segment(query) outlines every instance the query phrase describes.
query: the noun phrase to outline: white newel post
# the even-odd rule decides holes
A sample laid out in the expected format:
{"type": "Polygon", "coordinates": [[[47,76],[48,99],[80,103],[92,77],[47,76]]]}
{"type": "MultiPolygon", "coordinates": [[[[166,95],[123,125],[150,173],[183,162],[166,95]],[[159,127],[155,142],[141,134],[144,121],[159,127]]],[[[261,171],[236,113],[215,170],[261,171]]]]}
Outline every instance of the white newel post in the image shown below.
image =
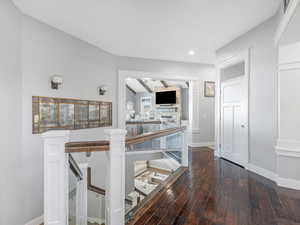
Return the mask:
{"type": "Polygon", "coordinates": [[[78,181],[77,183],[76,202],[76,225],[87,225],[88,217],[87,213],[88,211],[88,195],[87,178],[87,174],[88,164],[79,164],[79,167],[82,173],[82,180],[78,181]]]}
{"type": "Polygon", "coordinates": [[[110,143],[110,149],[107,153],[107,164],[106,187],[106,206],[105,215],[106,225],[125,225],[125,136],[128,131],[121,129],[109,129],[105,131],[107,139],[110,143]]]}
{"type": "Polygon", "coordinates": [[[182,166],[184,167],[188,167],[189,165],[189,158],[188,141],[188,129],[185,129],[182,133],[182,166]]]}
{"type": "Polygon", "coordinates": [[[42,133],[42,137],[44,142],[44,225],[68,225],[68,154],[65,154],[65,145],[69,140],[69,131],[50,131],[43,134],[42,133]]]}

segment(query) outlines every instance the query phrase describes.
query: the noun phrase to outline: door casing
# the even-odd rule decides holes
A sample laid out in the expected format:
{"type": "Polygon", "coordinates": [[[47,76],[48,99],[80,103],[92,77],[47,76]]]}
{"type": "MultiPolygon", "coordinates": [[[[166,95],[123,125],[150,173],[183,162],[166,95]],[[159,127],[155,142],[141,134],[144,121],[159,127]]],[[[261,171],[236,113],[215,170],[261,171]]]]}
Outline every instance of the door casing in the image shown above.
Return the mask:
{"type": "Polygon", "coordinates": [[[247,162],[247,157],[248,153],[246,143],[247,145],[247,133],[245,125],[244,117],[244,102],[245,98],[243,90],[243,81],[245,78],[243,74],[241,76],[225,81],[221,83],[221,122],[221,157],[222,157],[240,165],[245,165],[247,162]],[[226,150],[226,146],[229,147],[227,153],[226,150]],[[225,96],[226,92],[230,95],[225,96]],[[230,129],[226,131],[226,129],[230,129]]]}
{"type": "Polygon", "coordinates": [[[246,49],[245,51],[242,51],[227,59],[219,61],[216,65],[217,71],[216,91],[215,112],[215,155],[220,158],[222,154],[221,137],[221,97],[221,78],[222,70],[226,68],[237,64],[244,61],[245,67],[243,85],[243,90],[245,98],[243,101],[243,107],[245,112],[243,114],[243,124],[245,127],[245,133],[246,137],[245,150],[246,153],[245,158],[241,164],[242,166],[247,167],[249,162],[249,130],[250,126],[249,121],[249,88],[250,66],[250,49],[246,49]]]}

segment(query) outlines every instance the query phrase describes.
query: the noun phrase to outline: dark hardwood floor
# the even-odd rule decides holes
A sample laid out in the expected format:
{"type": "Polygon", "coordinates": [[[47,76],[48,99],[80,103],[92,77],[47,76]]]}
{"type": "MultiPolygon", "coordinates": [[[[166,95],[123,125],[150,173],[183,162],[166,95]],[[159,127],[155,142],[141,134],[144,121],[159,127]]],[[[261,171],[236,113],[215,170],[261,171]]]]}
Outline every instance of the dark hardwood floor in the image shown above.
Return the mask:
{"type": "Polygon", "coordinates": [[[137,221],[133,225],[300,225],[300,191],[297,191],[279,188],[273,182],[222,159],[214,158],[213,151],[207,148],[191,150],[191,168],[176,181],[137,221]]]}

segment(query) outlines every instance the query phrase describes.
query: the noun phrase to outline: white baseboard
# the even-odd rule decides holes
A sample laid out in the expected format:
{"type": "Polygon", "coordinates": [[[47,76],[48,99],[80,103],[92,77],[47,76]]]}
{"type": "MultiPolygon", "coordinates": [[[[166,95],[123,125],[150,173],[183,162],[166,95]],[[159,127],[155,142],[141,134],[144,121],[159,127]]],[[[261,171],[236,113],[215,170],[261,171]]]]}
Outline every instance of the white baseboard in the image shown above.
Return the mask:
{"type": "Polygon", "coordinates": [[[267,178],[275,182],[278,186],[287,188],[291,189],[300,190],[300,181],[298,180],[287,178],[280,177],[275,173],[266,169],[262,168],[252,164],[248,164],[246,168],[248,170],[255,173],[267,178]]]}
{"type": "Polygon", "coordinates": [[[220,159],[221,155],[219,152],[220,151],[214,150],[214,155],[215,157],[219,157],[220,159]]]}
{"type": "Polygon", "coordinates": [[[93,217],[88,217],[88,222],[91,223],[96,223],[100,225],[104,223],[105,223],[105,219],[93,217]]]}
{"type": "MultiPolygon", "coordinates": [[[[44,219],[43,214],[42,216],[35,218],[32,220],[26,223],[25,225],[39,225],[43,223],[45,221],[43,221],[44,219]]],[[[88,221],[91,223],[96,223],[101,224],[105,223],[105,219],[100,218],[88,217],[88,221]]]]}
{"type": "Polygon", "coordinates": [[[42,215],[38,217],[33,219],[33,220],[30,221],[25,224],[26,225],[39,225],[43,223],[44,217],[43,215],[42,215]]]}
{"type": "Polygon", "coordinates": [[[260,175],[276,182],[277,182],[277,174],[273,172],[263,168],[257,166],[249,163],[248,164],[246,167],[246,169],[250,171],[260,175]]]}
{"type": "Polygon", "coordinates": [[[279,186],[292,189],[300,190],[300,181],[298,180],[291,179],[287,178],[283,178],[278,176],[277,178],[277,182],[278,186],[279,186]]]}
{"type": "MultiPolygon", "coordinates": [[[[300,151],[300,141],[296,140],[289,140],[283,139],[279,139],[276,144],[275,149],[283,151],[299,153],[300,151]]],[[[298,155],[299,157],[299,154],[298,155]]]]}
{"type": "Polygon", "coordinates": [[[198,143],[189,143],[189,146],[192,147],[205,147],[212,146],[216,143],[214,142],[202,142],[198,143]]]}

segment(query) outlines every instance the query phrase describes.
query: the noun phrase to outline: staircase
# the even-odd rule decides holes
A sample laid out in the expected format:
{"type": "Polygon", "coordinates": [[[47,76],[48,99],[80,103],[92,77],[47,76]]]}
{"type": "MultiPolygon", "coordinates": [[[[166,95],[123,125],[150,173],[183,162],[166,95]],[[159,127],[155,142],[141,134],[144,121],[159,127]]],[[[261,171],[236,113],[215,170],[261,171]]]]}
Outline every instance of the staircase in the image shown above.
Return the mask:
{"type": "MultiPolygon", "coordinates": [[[[104,213],[95,214],[95,223],[88,222],[88,201],[90,201],[89,191],[97,193],[93,201],[102,201],[100,209],[105,209],[105,224],[108,225],[125,225],[125,205],[133,205],[132,200],[125,197],[125,187],[124,178],[126,163],[125,158],[127,153],[126,146],[130,149],[131,146],[143,143],[175,134],[181,134],[182,144],[179,148],[182,152],[181,156],[173,152],[166,150],[166,152],[169,156],[167,161],[172,161],[172,164],[184,167],[188,167],[188,149],[186,139],[186,127],[177,127],[151,132],[133,137],[126,137],[126,131],[119,129],[108,129],[104,131],[106,136],[105,141],[70,142],[70,131],[59,130],[55,131],[49,131],[42,134],[44,141],[44,214],[44,224],[69,225],[104,225],[99,217],[103,217],[104,213]],[[105,190],[91,184],[91,171],[86,163],[77,164],[72,155],[81,154],[77,159],[81,162],[84,155],[89,155],[93,152],[106,152],[100,157],[105,157],[106,174],[105,175],[105,190]],[[69,179],[72,175],[73,182],[69,179]],[[73,219],[70,222],[68,218],[73,219]]],[[[139,211],[135,211],[134,215],[140,215],[135,213],[139,211]]],[[[96,156],[100,154],[92,154],[96,156]]]]}
{"type": "Polygon", "coordinates": [[[171,158],[175,160],[176,160],[180,165],[182,161],[181,158],[181,152],[177,151],[166,151],[165,154],[171,158]]]}

